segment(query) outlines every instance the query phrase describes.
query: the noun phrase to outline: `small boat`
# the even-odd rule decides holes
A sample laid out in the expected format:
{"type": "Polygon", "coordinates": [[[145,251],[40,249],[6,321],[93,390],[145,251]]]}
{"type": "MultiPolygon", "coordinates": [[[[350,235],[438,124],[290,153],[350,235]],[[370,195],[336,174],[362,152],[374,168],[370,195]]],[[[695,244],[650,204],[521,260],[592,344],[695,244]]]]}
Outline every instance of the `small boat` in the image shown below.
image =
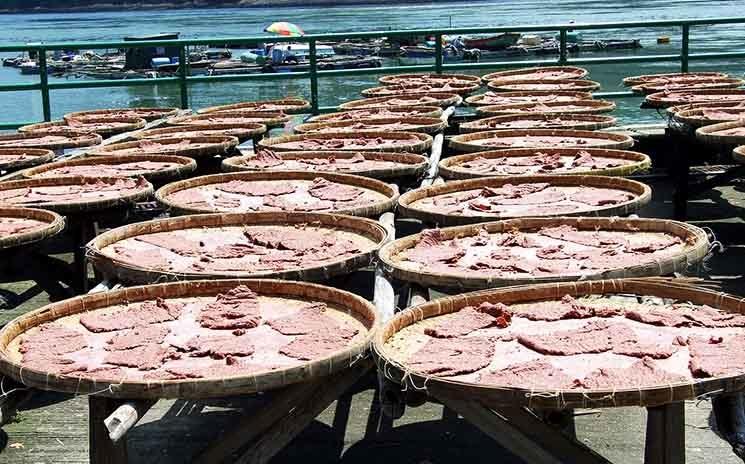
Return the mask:
{"type": "Polygon", "coordinates": [[[242,74],[252,74],[262,72],[262,66],[254,64],[250,64],[237,60],[224,60],[213,64],[208,70],[207,74],[212,76],[215,75],[242,74]]]}
{"type": "Polygon", "coordinates": [[[36,62],[32,61],[28,61],[21,63],[19,67],[22,74],[26,75],[39,74],[40,72],[40,67],[36,62]]]}
{"type": "Polygon", "coordinates": [[[466,48],[477,48],[477,49],[490,51],[506,49],[508,47],[516,45],[518,41],[521,37],[521,33],[511,33],[504,33],[485,37],[464,37],[463,40],[466,48]]]}

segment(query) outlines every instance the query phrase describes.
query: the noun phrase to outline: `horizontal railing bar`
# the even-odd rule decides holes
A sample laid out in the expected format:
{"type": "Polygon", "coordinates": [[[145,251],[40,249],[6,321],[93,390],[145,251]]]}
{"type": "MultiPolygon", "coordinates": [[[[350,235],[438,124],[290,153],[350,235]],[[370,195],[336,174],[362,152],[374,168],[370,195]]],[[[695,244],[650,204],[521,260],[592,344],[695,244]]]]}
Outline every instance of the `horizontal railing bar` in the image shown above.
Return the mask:
{"type": "Polygon", "coordinates": [[[570,59],[566,62],[571,65],[578,64],[585,64],[589,65],[596,64],[621,64],[653,62],[664,61],[680,61],[682,55],[676,54],[670,54],[668,55],[650,55],[630,57],[610,57],[588,58],[580,58],[570,59]]]}
{"type": "Polygon", "coordinates": [[[233,82],[259,80],[288,79],[296,79],[309,78],[310,74],[309,72],[291,72],[289,73],[268,73],[246,74],[225,75],[207,76],[191,76],[187,77],[187,82],[233,82]]]}
{"type": "Polygon", "coordinates": [[[398,74],[413,72],[422,72],[435,71],[435,65],[410,65],[372,68],[347,69],[329,70],[319,70],[317,73],[319,77],[324,76],[329,77],[348,76],[372,74],[389,74],[393,73],[398,74]]]}
{"type": "Polygon", "coordinates": [[[180,80],[176,77],[169,77],[165,78],[140,79],[98,80],[67,81],[63,82],[50,82],[48,86],[50,90],[68,89],[91,88],[121,87],[159,85],[162,84],[176,83],[180,80]]]}
{"type": "Polygon", "coordinates": [[[615,92],[593,92],[593,97],[595,98],[602,99],[607,98],[605,99],[627,98],[636,97],[643,98],[643,95],[637,94],[631,91],[617,91],[615,92]]]}
{"type": "Polygon", "coordinates": [[[557,65],[558,60],[530,60],[528,61],[507,61],[509,62],[502,61],[486,62],[464,63],[451,63],[442,65],[444,70],[467,70],[472,69],[476,70],[480,69],[501,68],[513,68],[528,67],[548,65],[557,65]]]}
{"type": "Polygon", "coordinates": [[[13,83],[11,84],[0,84],[0,92],[26,91],[38,90],[42,88],[40,83],[13,83]]]}
{"type": "Polygon", "coordinates": [[[722,59],[737,58],[741,58],[745,57],[745,52],[713,52],[711,53],[699,53],[689,54],[688,57],[689,60],[697,60],[722,59]]]}

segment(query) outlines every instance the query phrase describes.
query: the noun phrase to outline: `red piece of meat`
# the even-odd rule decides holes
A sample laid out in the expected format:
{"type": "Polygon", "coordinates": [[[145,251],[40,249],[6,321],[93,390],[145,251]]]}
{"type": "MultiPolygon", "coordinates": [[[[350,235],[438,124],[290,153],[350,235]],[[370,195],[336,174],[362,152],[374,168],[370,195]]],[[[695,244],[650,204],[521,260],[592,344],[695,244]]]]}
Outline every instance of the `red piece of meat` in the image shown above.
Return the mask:
{"type": "Polygon", "coordinates": [[[637,361],[630,366],[625,368],[601,368],[592,372],[582,380],[576,384],[580,388],[595,390],[605,390],[632,389],[644,387],[665,386],[686,380],[684,377],[668,372],[662,369],[650,358],[644,358],[637,361]]]}
{"type": "Polygon", "coordinates": [[[198,378],[213,378],[217,379],[225,377],[247,376],[258,372],[276,369],[277,366],[272,366],[253,363],[247,360],[237,359],[231,356],[227,356],[224,361],[216,361],[207,367],[195,366],[190,363],[172,363],[165,367],[165,372],[175,379],[198,378]]]}
{"type": "Polygon", "coordinates": [[[407,364],[410,368],[420,373],[441,376],[452,376],[471,373],[490,365],[494,352],[494,345],[491,339],[480,337],[459,337],[457,338],[432,338],[419,350],[409,357],[407,364]]]}
{"type": "Polygon", "coordinates": [[[626,245],[626,250],[630,252],[639,253],[651,253],[669,248],[674,245],[682,243],[681,239],[676,236],[669,235],[661,236],[657,235],[652,237],[645,237],[644,241],[640,243],[630,243],[626,245]]]}
{"type": "Polygon", "coordinates": [[[146,243],[165,249],[182,256],[192,257],[197,256],[202,252],[204,245],[197,241],[190,240],[182,234],[170,232],[155,233],[135,236],[134,240],[146,243]]]}
{"type": "Polygon", "coordinates": [[[466,250],[462,248],[454,241],[446,241],[442,236],[440,231],[436,229],[431,229],[422,231],[420,241],[412,248],[406,251],[406,259],[413,262],[418,262],[424,264],[430,264],[438,262],[451,263],[456,261],[466,253],[466,250]]]}
{"type": "Polygon", "coordinates": [[[519,343],[541,354],[563,356],[592,353],[599,353],[611,350],[613,346],[613,333],[612,326],[604,322],[598,321],[592,321],[577,329],[564,330],[543,334],[519,334],[517,338],[519,343]]]}
{"type": "Polygon", "coordinates": [[[592,206],[602,206],[620,204],[634,199],[634,195],[623,191],[603,188],[585,187],[581,187],[580,191],[570,195],[570,200],[592,206]]]}
{"type": "Polygon", "coordinates": [[[565,295],[560,301],[548,301],[535,303],[512,308],[513,315],[536,321],[555,321],[565,319],[577,319],[595,317],[609,317],[621,314],[621,310],[609,307],[596,307],[588,305],[584,305],[569,295],[565,295]]]}
{"type": "Polygon", "coordinates": [[[215,184],[215,188],[224,192],[253,196],[275,196],[289,194],[295,192],[298,188],[290,182],[280,181],[248,181],[235,180],[224,183],[215,184]]]}
{"type": "Polygon", "coordinates": [[[104,359],[104,363],[119,366],[136,368],[139,370],[151,370],[159,368],[165,361],[174,357],[174,352],[163,346],[155,344],[150,344],[133,348],[113,351],[108,352],[104,359]]]}
{"type": "Polygon", "coordinates": [[[335,328],[330,329],[318,330],[309,333],[297,336],[294,340],[280,349],[279,352],[284,355],[296,359],[309,361],[327,356],[347,347],[351,339],[355,335],[350,331],[339,331],[335,328]]]}
{"type": "Polygon", "coordinates": [[[139,346],[162,343],[166,336],[170,333],[170,329],[164,325],[160,324],[146,325],[148,326],[138,327],[122,331],[116,334],[106,341],[105,349],[110,351],[119,350],[131,349],[139,346]]]}
{"type": "Polygon", "coordinates": [[[731,335],[724,337],[689,337],[688,344],[690,352],[689,368],[694,377],[703,378],[737,374],[745,371],[745,335],[731,335]]]}
{"type": "Polygon", "coordinates": [[[509,326],[511,320],[511,316],[504,305],[493,305],[489,303],[483,303],[477,307],[469,306],[463,308],[449,317],[444,321],[434,326],[425,329],[424,333],[432,337],[441,338],[455,338],[467,335],[476,330],[494,326],[501,328],[509,326]]]}
{"type": "Polygon", "coordinates": [[[22,354],[31,356],[38,355],[43,356],[48,354],[59,355],[71,353],[86,348],[88,344],[83,333],[74,329],[52,323],[41,325],[37,331],[30,335],[24,335],[20,342],[19,351],[22,354]]]}
{"type": "Polygon", "coordinates": [[[83,314],[80,318],[80,323],[91,332],[106,332],[126,329],[175,320],[179,318],[183,310],[183,304],[169,301],[158,298],[156,301],[149,301],[130,306],[112,313],[106,314],[96,311],[83,314]]]}
{"type": "Polygon", "coordinates": [[[299,335],[306,334],[317,331],[339,331],[344,338],[350,338],[357,334],[357,330],[353,330],[351,334],[346,333],[349,328],[343,327],[334,319],[325,314],[327,307],[325,303],[310,303],[301,308],[295,313],[288,316],[278,318],[267,321],[268,325],[279,332],[285,335],[299,335]]]}
{"type": "Polygon", "coordinates": [[[245,286],[241,285],[231,290],[224,294],[217,295],[215,301],[205,306],[198,317],[198,321],[202,327],[213,329],[228,330],[251,328],[258,326],[261,321],[261,315],[259,306],[259,302],[255,293],[245,286]]]}
{"type": "Polygon", "coordinates": [[[480,384],[536,390],[563,390],[572,388],[574,385],[574,379],[548,362],[540,360],[534,360],[523,363],[510,365],[505,368],[500,370],[481,373],[478,380],[480,384]]]}
{"type": "Polygon", "coordinates": [[[241,335],[227,334],[229,335],[207,336],[202,336],[198,335],[188,340],[184,348],[190,355],[199,357],[208,356],[217,359],[222,359],[228,356],[249,356],[255,352],[255,348],[251,342],[251,335],[241,335]]]}
{"type": "Polygon", "coordinates": [[[363,194],[364,190],[361,188],[353,186],[331,182],[323,178],[315,178],[312,185],[308,190],[308,193],[312,196],[321,200],[340,202],[352,201],[363,194]]]}
{"type": "Polygon", "coordinates": [[[320,211],[334,209],[334,203],[330,201],[325,201],[314,198],[303,198],[305,197],[289,199],[275,196],[265,196],[263,199],[264,206],[278,208],[284,211],[320,211]]]}
{"type": "Polygon", "coordinates": [[[617,247],[626,245],[627,242],[618,234],[614,234],[606,232],[596,231],[580,231],[576,228],[568,225],[561,225],[555,227],[543,228],[537,232],[541,235],[569,242],[594,247],[617,247]]]}
{"type": "Polygon", "coordinates": [[[114,245],[113,250],[117,257],[129,263],[136,264],[141,267],[156,269],[167,269],[170,265],[168,260],[163,255],[160,249],[146,250],[141,250],[119,245],[114,245]]]}

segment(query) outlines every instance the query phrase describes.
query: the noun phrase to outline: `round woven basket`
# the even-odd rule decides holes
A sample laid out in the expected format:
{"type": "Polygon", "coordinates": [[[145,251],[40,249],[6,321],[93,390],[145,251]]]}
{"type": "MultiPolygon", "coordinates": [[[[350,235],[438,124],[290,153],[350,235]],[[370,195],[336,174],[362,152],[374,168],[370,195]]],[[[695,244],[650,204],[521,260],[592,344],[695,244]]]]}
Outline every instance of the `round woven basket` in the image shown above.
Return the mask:
{"type": "MultiPolygon", "coordinates": [[[[514,137],[539,137],[543,136],[570,137],[585,139],[595,139],[599,141],[591,145],[579,143],[569,146],[556,146],[556,148],[586,147],[593,148],[626,149],[632,147],[634,143],[633,139],[627,135],[619,134],[610,132],[567,130],[533,129],[526,129],[522,130],[508,130],[488,131],[457,135],[450,139],[449,146],[453,150],[461,152],[468,152],[494,150],[499,148],[482,145],[473,142],[479,140],[495,138],[514,137]]],[[[523,146],[504,147],[505,149],[520,148],[538,148],[526,142],[523,146]]],[[[554,148],[554,145],[544,145],[539,147],[554,148]]]]}
{"type": "Polygon", "coordinates": [[[669,73],[657,74],[643,75],[627,77],[623,79],[623,85],[629,87],[643,84],[655,81],[673,81],[682,77],[689,78],[693,78],[697,77],[704,78],[725,78],[729,75],[719,72],[692,72],[690,73],[669,73]]]}
{"type": "MultiPolygon", "coordinates": [[[[397,163],[396,167],[361,170],[355,170],[354,164],[350,165],[351,169],[342,171],[324,171],[320,165],[316,172],[339,172],[377,179],[392,179],[408,177],[418,177],[428,168],[428,159],[421,155],[409,153],[379,152],[323,151],[302,151],[300,152],[280,152],[275,155],[284,160],[325,159],[331,158],[340,159],[350,159],[361,153],[367,160],[377,160],[397,163]]],[[[256,155],[226,158],[222,163],[222,171],[229,172],[257,171],[261,172],[286,171],[291,169],[274,166],[263,169],[246,166],[245,162],[256,155]]]]}
{"type": "Polygon", "coordinates": [[[733,122],[732,117],[745,118],[745,106],[730,105],[720,107],[714,106],[684,109],[672,113],[671,118],[673,122],[695,128],[716,124],[728,122],[733,122]],[[725,117],[722,116],[718,117],[709,115],[713,111],[729,115],[725,117]]]}
{"type": "MultiPolygon", "coordinates": [[[[61,168],[80,166],[114,165],[127,163],[147,161],[169,163],[174,163],[178,166],[163,169],[141,172],[137,174],[124,175],[120,177],[144,177],[147,181],[160,183],[186,177],[195,171],[197,167],[196,161],[191,158],[178,156],[158,155],[133,155],[129,156],[108,156],[86,157],[56,162],[25,170],[21,174],[26,178],[50,178],[49,172],[61,168]]],[[[71,177],[89,177],[96,178],[101,176],[92,175],[88,176],[67,176],[71,177]]]]}
{"type": "MultiPolygon", "coordinates": [[[[137,201],[143,200],[153,195],[153,185],[141,178],[137,190],[133,192],[119,195],[113,198],[83,200],[76,202],[56,202],[21,204],[19,206],[35,207],[56,212],[62,214],[71,214],[88,213],[126,206],[137,201]]],[[[57,177],[55,178],[40,178],[12,181],[0,182],[0,191],[23,188],[28,189],[49,186],[65,186],[89,184],[101,182],[109,184],[122,180],[122,178],[100,177],[96,178],[76,177],[57,177]]]]}
{"type": "Polygon", "coordinates": [[[615,102],[604,100],[574,100],[576,101],[562,102],[520,103],[512,104],[479,106],[476,109],[477,114],[483,116],[502,116],[528,114],[532,115],[539,114],[598,114],[612,112],[616,107],[615,102]]]}
{"type": "Polygon", "coordinates": [[[99,134],[71,130],[67,129],[61,129],[58,131],[50,131],[42,133],[28,133],[0,134],[0,148],[16,148],[27,149],[34,148],[52,150],[58,150],[85,147],[101,144],[102,138],[99,134]],[[58,136],[66,137],[66,140],[45,140],[45,137],[58,136]]]}
{"type": "Polygon", "coordinates": [[[22,315],[5,326],[0,333],[0,372],[30,387],[75,394],[91,394],[119,398],[174,398],[193,399],[222,397],[269,391],[334,374],[349,367],[365,355],[380,323],[373,305],[364,299],[349,292],[321,285],[273,280],[202,280],[133,287],[86,295],[51,304],[35,311],[22,315]],[[9,346],[15,339],[36,326],[66,317],[116,305],[163,299],[216,296],[240,285],[245,285],[259,295],[323,302],[350,315],[362,323],[364,333],[344,348],[321,358],[293,367],[262,371],[240,376],[178,380],[155,380],[145,381],[123,380],[116,382],[60,375],[20,366],[17,351],[11,353],[9,346]]]}
{"type": "Polygon", "coordinates": [[[745,101],[745,89],[714,89],[712,90],[700,90],[667,92],[660,92],[647,95],[645,100],[645,104],[650,107],[657,108],[664,108],[677,105],[681,105],[694,103],[715,102],[741,102],[745,101]]]}
{"type": "Polygon", "coordinates": [[[303,113],[308,112],[311,106],[307,100],[299,98],[284,98],[284,99],[257,101],[241,102],[233,104],[222,105],[209,107],[198,110],[197,114],[203,114],[227,111],[240,110],[244,110],[256,112],[268,112],[272,113],[281,112],[289,114],[303,113]],[[267,105],[275,106],[273,108],[262,109],[267,105]]]}
{"type": "Polygon", "coordinates": [[[281,112],[263,112],[239,110],[226,110],[212,113],[192,115],[174,118],[169,118],[165,123],[170,126],[209,126],[213,129],[230,129],[238,127],[243,127],[251,129],[255,129],[257,124],[261,124],[270,129],[283,127],[292,117],[281,112]]]}
{"type": "Polygon", "coordinates": [[[444,108],[459,105],[463,100],[459,95],[451,93],[426,93],[428,94],[407,95],[405,94],[392,96],[362,99],[350,101],[339,105],[340,109],[348,110],[378,108],[421,106],[438,106],[444,108]]]}
{"type": "Polygon", "coordinates": [[[182,190],[218,183],[234,181],[282,181],[290,183],[296,180],[312,181],[317,178],[322,178],[332,182],[353,186],[374,191],[384,195],[386,199],[371,205],[328,211],[330,213],[366,217],[376,217],[383,213],[393,209],[399,197],[398,189],[389,184],[373,179],[356,175],[318,172],[292,171],[266,171],[262,172],[235,172],[202,176],[171,183],[159,189],[155,194],[156,200],[165,206],[172,214],[225,213],[219,210],[189,206],[170,200],[168,196],[182,190]]]}
{"type": "Polygon", "coordinates": [[[742,79],[728,78],[701,78],[697,79],[688,79],[682,82],[650,82],[636,85],[631,88],[633,92],[646,95],[659,92],[689,90],[720,89],[737,88],[741,86],[745,83],[742,79]]]}
{"type": "Polygon", "coordinates": [[[448,124],[439,118],[402,117],[400,118],[374,118],[358,120],[351,120],[340,122],[317,122],[301,124],[293,128],[294,132],[301,134],[310,133],[339,132],[376,132],[392,130],[396,131],[415,132],[419,132],[429,134],[434,134],[442,131],[448,124]],[[392,129],[385,127],[381,129],[379,126],[393,125],[396,124],[406,124],[406,128],[396,129],[392,129]],[[361,125],[366,127],[358,127],[361,125]]]}
{"type": "Polygon", "coordinates": [[[571,91],[559,90],[561,91],[535,91],[489,92],[482,94],[467,97],[465,100],[468,105],[478,107],[487,106],[514,104],[528,104],[540,102],[572,101],[579,100],[590,100],[593,98],[591,92],[571,91]]]}
{"type": "Polygon", "coordinates": [[[741,120],[709,125],[696,129],[696,138],[703,143],[717,145],[732,146],[745,145],[745,118],[741,120]],[[724,134],[720,132],[732,129],[740,129],[741,134],[724,134]]]}
{"type": "Polygon", "coordinates": [[[500,130],[520,128],[537,129],[595,130],[614,126],[617,120],[613,117],[579,113],[571,114],[563,114],[539,113],[537,114],[517,114],[496,116],[472,121],[460,124],[459,129],[460,133],[467,133],[494,130],[500,130]]]}
{"type": "MultiPolygon", "coordinates": [[[[98,156],[108,155],[119,156],[117,153],[122,151],[140,147],[145,143],[150,142],[154,142],[162,146],[177,145],[184,140],[188,140],[193,143],[202,145],[195,147],[180,147],[173,149],[166,149],[162,147],[156,147],[150,152],[137,153],[136,155],[146,154],[159,155],[163,154],[185,156],[195,158],[200,158],[209,156],[224,155],[230,152],[239,142],[237,138],[225,136],[203,136],[205,137],[183,138],[165,138],[141,140],[111,144],[102,146],[96,149],[90,150],[87,154],[98,156]]],[[[125,154],[120,156],[133,156],[125,154]]]]}
{"type": "Polygon", "coordinates": [[[557,175],[591,175],[614,176],[626,176],[647,171],[651,166],[651,160],[648,155],[634,151],[584,148],[546,148],[542,149],[526,149],[502,150],[479,152],[449,157],[440,161],[438,173],[445,179],[459,180],[489,177],[513,177],[514,175],[503,176],[492,173],[484,173],[464,168],[460,165],[478,158],[490,159],[515,158],[535,156],[539,154],[558,154],[562,156],[575,156],[581,152],[585,152],[594,157],[616,158],[630,161],[630,163],[622,166],[599,169],[578,170],[567,173],[551,173],[557,175]]]}
{"type": "Polygon", "coordinates": [[[325,281],[337,275],[345,275],[370,264],[378,249],[387,238],[387,230],[374,220],[344,215],[312,213],[279,213],[255,213],[239,214],[233,213],[194,215],[141,222],[120,227],[101,234],[87,244],[87,253],[95,268],[107,276],[126,282],[139,284],[169,281],[234,278],[239,279],[266,278],[278,278],[290,280],[313,281],[325,281]],[[269,271],[231,271],[204,273],[194,272],[186,273],[148,268],[107,256],[100,251],[108,246],[128,238],[151,233],[190,229],[218,228],[232,226],[267,225],[291,227],[307,224],[311,225],[350,232],[369,239],[378,244],[370,250],[318,266],[269,271]]]}
{"type": "Polygon", "coordinates": [[[419,141],[414,144],[398,146],[371,147],[362,149],[358,147],[352,148],[346,148],[334,149],[337,151],[377,151],[422,153],[430,149],[432,145],[432,137],[426,134],[410,132],[384,132],[366,131],[363,133],[352,133],[348,132],[328,133],[318,133],[298,135],[293,135],[265,138],[258,142],[258,147],[278,152],[283,151],[318,151],[317,148],[309,149],[305,150],[296,148],[285,148],[277,146],[284,143],[311,140],[343,139],[378,138],[389,141],[394,141],[398,140],[409,141],[416,137],[419,141]]]}
{"type": "Polygon", "coordinates": [[[192,138],[202,136],[219,136],[234,137],[238,139],[240,143],[259,137],[266,133],[267,127],[262,124],[257,123],[253,124],[237,125],[231,128],[229,124],[225,125],[196,124],[185,126],[180,126],[160,128],[138,131],[131,134],[133,138],[138,139],[179,138],[192,138]]]}
{"type": "Polygon", "coordinates": [[[81,125],[77,124],[70,126],[67,120],[62,120],[33,124],[20,127],[17,132],[27,133],[54,131],[58,129],[69,129],[87,132],[96,133],[104,137],[109,137],[117,134],[131,131],[143,128],[146,124],[145,120],[141,118],[129,117],[100,117],[96,118],[87,118],[85,124],[81,125]],[[108,126],[113,123],[118,123],[116,127],[108,126]]]}
{"type": "Polygon", "coordinates": [[[55,156],[53,151],[45,149],[8,148],[0,148],[0,171],[12,171],[22,169],[50,162],[55,156]],[[12,159],[22,155],[27,157],[23,159],[12,159]]]}
{"type": "Polygon", "coordinates": [[[486,82],[497,79],[508,79],[512,77],[516,79],[523,79],[527,78],[534,79],[538,77],[529,77],[538,73],[556,73],[556,77],[548,76],[542,76],[539,80],[573,79],[580,79],[584,78],[589,74],[587,70],[583,68],[570,66],[548,66],[546,67],[540,67],[524,68],[513,70],[501,71],[488,74],[482,76],[482,80],[486,82]]]}
{"type": "Polygon", "coordinates": [[[377,80],[384,85],[411,84],[411,82],[420,83],[428,82],[434,84],[448,82],[479,84],[481,84],[481,78],[477,76],[462,74],[441,74],[423,73],[421,74],[398,74],[382,76],[377,80]]]}
{"type": "Polygon", "coordinates": [[[709,395],[739,391],[744,380],[742,374],[716,377],[687,382],[668,383],[642,388],[606,390],[578,390],[545,391],[538,389],[485,385],[420,374],[407,365],[400,352],[386,343],[403,329],[425,319],[457,311],[467,306],[477,306],[483,302],[513,304],[562,299],[566,294],[578,298],[591,295],[638,295],[640,300],[644,297],[668,298],[677,301],[686,301],[699,305],[706,305],[728,312],[740,314],[745,313],[745,305],[740,297],[658,279],[617,279],[615,280],[585,281],[516,287],[464,294],[435,300],[399,313],[378,331],[373,341],[373,351],[379,370],[390,380],[403,384],[404,389],[425,392],[429,395],[456,398],[467,398],[494,409],[502,407],[527,407],[539,409],[557,409],[646,406],[657,406],[674,402],[692,401],[709,395]]]}
{"type": "Polygon", "coordinates": [[[594,81],[574,79],[558,80],[522,79],[497,79],[487,82],[488,89],[498,92],[525,91],[548,91],[561,90],[591,92],[600,89],[600,84],[594,81]]]}
{"type": "Polygon", "coordinates": [[[70,113],[64,115],[64,120],[83,120],[90,119],[94,120],[101,117],[115,117],[124,116],[141,118],[147,121],[151,121],[176,115],[179,111],[179,108],[161,107],[142,107],[138,108],[123,108],[103,109],[89,110],[70,113]]]}
{"type": "Polygon", "coordinates": [[[327,122],[343,122],[349,120],[362,120],[384,118],[406,118],[410,117],[417,118],[440,118],[443,112],[442,108],[435,106],[397,106],[388,108],[374,108],[359,110],[354,110],[330,113],[314,116],[308,119],[308,122],[316,123],[327,122]]]}
{"type": "MultiPolygon", "coordinates": [[[[532,176],[488,177],[455,181],[412,190],[405,193],[399,197],[398,210],[402,216],[418,219],[425,223],[443,226],[473,224],[488,221],[511,219],[515,216],[487,213],[468,215],[436,212],[422,209],[413,205],[417,200],[444,194],[486,188],[499,188],[506,184],[547,183],[551,186],[582,186],[622,190],[634,195],[634,199],[618,204],[586,208],[569,214],[565,213],[561,216],[626,216],[636,212],[650,202],[652,192],[649,186],[640,182],[620,177],[585,175],[538,175],[532,176]]],[[[557,216],[558,214],[549,213],[544,216],[557,216]]]]}
{"type": "Polygon", "coordinates": [[[0,250],[5,250],[35,243],[55,235],[62,231],[65,226],[65,221],[63,217],[51,211],[31,208],[20,208],[0,206],[0,218],[9,218],[30,219],[47,223],[43,227],[39,227],[26,232],[0,236],[0,250]]]}
{"type": "Polygon", "coordinates": [[[480,83],[444,83],[440,85],[436,84],[425,85],[419,84],[389,84],[384,86],[365,89],[361,91],[362,96],[367,97],[381,97],[385,96],[407,94],[411,95],[424,94],[428,94],[433,92],[454,93],[463,96],[469,95],[479,89],[481,85],[480,83]]]}

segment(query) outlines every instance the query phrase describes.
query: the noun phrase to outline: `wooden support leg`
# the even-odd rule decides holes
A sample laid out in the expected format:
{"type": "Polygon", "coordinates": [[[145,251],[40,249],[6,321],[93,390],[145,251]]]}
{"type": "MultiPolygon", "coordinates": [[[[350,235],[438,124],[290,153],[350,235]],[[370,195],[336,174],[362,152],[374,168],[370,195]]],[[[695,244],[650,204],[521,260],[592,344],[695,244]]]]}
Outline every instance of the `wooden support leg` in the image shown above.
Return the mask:
{"type": "Polygon", "coordinates": [[[648,414],[646,432],[644,464],[685,464],[685,458],[684,402],[677,402],[661,406],[647,408],[648,414]]]}
{"type": "Polygon", "coordinates": [[[556,428],[569,437],[576,438],[576,432],[574,416],[574,410],[568,409],[561,410],[553,409],[543,409],[535,412],[541,417],[541,419],[549,425],[556,428]]]}
{"type": "Polygon", "coordinates": [[[30,398],[36,390],[24,386],[13,381],[7,377],[0,376],[0,427],[8,422],[16,413],[18,408],[30,398]]]}
{"type": "Polygon", "coordinates": [[[89,396],[89,462],[92,464],[126,464],[128,461],[126,435],[116,442],[114,442],[110,439],[109,432],[104,423],[105,419],[121,405],[122,401],[109,398],[93,396],[89,396]]]}
{"type": "Polygon", "coordinates": [[[712,399],[712,408],[714,413],[718,431],[725,440],[729,442],[732,447],[734,453],[741,459],[745,460],[745,394],[741,393],[718,395],[712,399]]]}

